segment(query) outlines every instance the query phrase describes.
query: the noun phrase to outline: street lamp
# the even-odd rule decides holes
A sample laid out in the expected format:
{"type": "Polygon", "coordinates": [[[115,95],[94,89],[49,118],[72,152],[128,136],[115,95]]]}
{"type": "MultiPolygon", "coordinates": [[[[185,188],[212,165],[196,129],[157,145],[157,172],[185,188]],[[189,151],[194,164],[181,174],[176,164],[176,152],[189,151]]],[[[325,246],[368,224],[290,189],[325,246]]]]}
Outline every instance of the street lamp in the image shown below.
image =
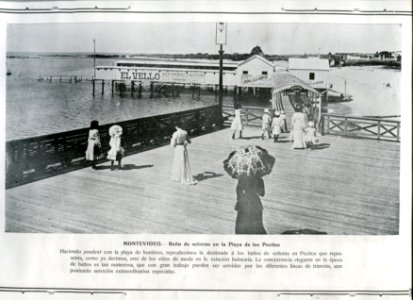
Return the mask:
{"type": "Polygon", "coordinates": [[[224,51],[223,49],[223,45],[226,44],[226,23],[220,22],[219,21],[216,25],[216,44],[220,44],[219,57],[219,99],[220,113],[221,119],[222,121],[223,100],[223,55],[224,51]]]}

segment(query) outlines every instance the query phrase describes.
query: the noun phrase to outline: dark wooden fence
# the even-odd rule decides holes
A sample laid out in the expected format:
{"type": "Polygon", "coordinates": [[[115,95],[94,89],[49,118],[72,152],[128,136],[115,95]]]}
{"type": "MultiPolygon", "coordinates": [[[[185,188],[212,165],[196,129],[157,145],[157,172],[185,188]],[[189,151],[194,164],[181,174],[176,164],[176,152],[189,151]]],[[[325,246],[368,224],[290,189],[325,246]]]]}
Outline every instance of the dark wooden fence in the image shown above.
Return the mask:
{"type": "MultiPolygon", "coordinates": [[[[36,137],[10,141],[6,142],[6,188],[10,188],[47,177],[78,169],[89,165],[85,158],[89,128],[81,129],[36,137]]],[[[169,143],[176,122],[183,122],[191,136],[201,135],[221,128],[220,106],[210,106],[204,108],[148,117],[115,123],[123,127],[122,145],[125,149],[125,156],[169,143]]],[[[105,154],[109,149],[109,139],[108,130],[113,124],[101,125],[99,131],[101,136],[102,150],[105,154]]]]}
{"type": "Polygon", "coordinates": [[[335,135],[350,137],[364,138],[382,140],[400,142],[400,121],[392,120],[387,120],[379,118],[354,117],[329,114],[322,114],[320,126],[322,134],[335,135]]]}

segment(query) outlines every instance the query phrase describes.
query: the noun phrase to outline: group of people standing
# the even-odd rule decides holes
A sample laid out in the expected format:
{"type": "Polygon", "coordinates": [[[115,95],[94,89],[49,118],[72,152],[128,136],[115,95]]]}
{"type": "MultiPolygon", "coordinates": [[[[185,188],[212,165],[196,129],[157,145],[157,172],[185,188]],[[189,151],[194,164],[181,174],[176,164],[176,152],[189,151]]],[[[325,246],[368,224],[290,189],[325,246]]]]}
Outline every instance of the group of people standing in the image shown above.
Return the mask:
{"type": "Polygon", "coordinates": [[[295,112],[292,117],[291,123],[292,129],[289,139],[293,141],[292,149],[304,149],[309,148],[314,149],[318,144],[318,139],[316,135],[315,125],[313,121],[307,121],[307,114],[304,113],[302,105],[297,105],[295,112]]]}
{"type": "MultiPolygon", "coordinates": [[[[171,145],[174,150],[174,155],[172,167],[172,180],[185,184],[193,185],[198,182],[192,176],[189,160],[188,152],[186,146],[191,142],[187,132],[183,129],[181,124],[177,124],[175,127],[176,130],[173,134],[171,140],[171,145]]],[[[99,130],[99,122],[95,120],[91,122],[89,131],[87,148],[85,154],[86,161],[90,161],[93,169],[97,169],[96,163],[102,156],[102,148],[99,130]]],[[[121,139],[123,131],[121,126],[117,125],[114,125],[109,128],[110,142],[109,140],[110,149],[107,153],[106,158],[111,161],[111,170],[114,170],[114,166],[115,162],[118,162],[118,169],[122,168],[121,162],[125,151],[121,144],[121,139]]]]}
{"type": "MultiPolygon", "coordinates": [[[[96,163],[102,156],[102,148],[100,136],[99,131],[99,122],[94,119],[91,123],[89,131],[87,148],[85,154],[86,161],[90,161],[93,169],[97,169],[96,163]]],[[[107,154],[107,158],[111,161],[111,170],[114,170],[114,164],[116,160],[118,163],[118,168],[121,169],[121,161],[125,151],[123,147],[121,147],[121,137],[123,132],[122,127],[118,125],[114,125],[109,129],[110,141],[109,140],[110,149],[107,154]]]]}
{"type": "Polygon", "coordinates": [[[276,111],[274,112],[274,116],[272,119],[270,115],[269,109],[266,108],[264,111],[264,115],[262,117],[262,133],[261,138],[264,139],[266,134],[267,134],[269,138],[273,137],[275,143],[276,142],[277,142],[279,137],[282,132],[287,132],[287,125],[286,116],[284,111],[276,111]]]}
{"type": "MultiPolygon", "coordinates": [[[[308,117],[303,111],[303,105],[298,104],[292,117],[291,124],[290,141],[293,141],[292,149],[298,149],[313,148],[319,143],[316,134],[315,125],[313,121],[307,121],[308,117]]],[[[286,114],[283,110],[274,112],[274,118],[271,117],[269,109],[266,108],[262,117],[262,133],[261,138],[263,139],[267,136],[277,142],[281,134],[288,131],[286,114]]],[[[239,104],[235,106],[234,118],[231,125],[232,133],[232,139],[235,139],[237,131],[239,132],[239,138],[242,138],[243,127],[242,120],[243,113],[239,104]]]]}

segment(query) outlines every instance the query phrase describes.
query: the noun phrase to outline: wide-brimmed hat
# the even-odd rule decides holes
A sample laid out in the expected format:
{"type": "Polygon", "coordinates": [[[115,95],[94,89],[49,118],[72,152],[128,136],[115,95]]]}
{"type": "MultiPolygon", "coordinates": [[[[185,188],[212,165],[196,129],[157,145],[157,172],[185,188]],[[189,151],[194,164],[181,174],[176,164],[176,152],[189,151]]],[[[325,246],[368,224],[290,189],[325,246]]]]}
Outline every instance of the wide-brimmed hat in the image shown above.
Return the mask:
{"type": "Polygon", "coordinates": [[[120,136],[121,134],[122,136],[123,131],[122,127],[118,125],[114,125],[109,128],[109,134],[110,136],[114,136],[116,134],[120,136]]]}
{"type": "Polygon", "coordinates": [[[309,121],[308,124],[308,126],[312,128],[313,126],[314,128],[314,122],[313,121],[309,121]]]}
{"type": "Polygon", "coordinates": [[[279,111],[275,111],[274,114],[276,116],[280,116],[280,112],[279,111]]]}
{"type": "Polygon", "coordinates": [[[285,111],[283,110],[282,109],[280,113],[282,114],[285,114],[285,111]]]}
{"type": "Polygon", "coordinates": [[[264,113],[269,113],[269,109],[267,108],[265,108],[264,111],[264,113]]]}

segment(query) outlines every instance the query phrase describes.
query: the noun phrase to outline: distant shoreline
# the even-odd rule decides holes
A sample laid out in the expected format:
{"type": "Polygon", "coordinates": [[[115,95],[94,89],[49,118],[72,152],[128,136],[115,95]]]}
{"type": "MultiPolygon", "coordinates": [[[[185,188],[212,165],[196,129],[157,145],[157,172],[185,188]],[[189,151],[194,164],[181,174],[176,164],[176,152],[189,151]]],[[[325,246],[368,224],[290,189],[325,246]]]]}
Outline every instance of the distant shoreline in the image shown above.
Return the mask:
{"type": "Polygon", "coordinates": [[[391,61],[346,61],[348,62],[343,62],[342,64],[331,66],[331,68],[343,67],[354,66],[382,66],[386,68],[397,69],[401,69],[401,62],[391,61]]]}
{"type": "MultiPolygon", "coordinates": [[[[121,54],[109,53],[105,54],[101,53],[95,55],[88,53],[8,53],[5,58],[12,59],[28,59],[51,58],[83,58],[114,59],[129,59],[150,58],[173,59],[192,59],[215,60],[219,60],[219,54],[198,53],[176,54],[127,54],[119,53],[121,54]]],[[[397,69],[401,69],[401,62],[391,61],[381,61],[377,60],[367,61],[344,61],[341,63],[336,65],[332,65],[331,68],[336,68],[352,66],[382,66],[386,68],[397,69]]],[[[243,61],[249,58],[252,55],[248,53],[236,53],[228,54],[224,53],[224,59],[234,61],[243,61]]],[[[289,58],[296,57],[307,57],[304,55],[265,55],[266,58],[271,61],[288,61],[289,58]]]]}

